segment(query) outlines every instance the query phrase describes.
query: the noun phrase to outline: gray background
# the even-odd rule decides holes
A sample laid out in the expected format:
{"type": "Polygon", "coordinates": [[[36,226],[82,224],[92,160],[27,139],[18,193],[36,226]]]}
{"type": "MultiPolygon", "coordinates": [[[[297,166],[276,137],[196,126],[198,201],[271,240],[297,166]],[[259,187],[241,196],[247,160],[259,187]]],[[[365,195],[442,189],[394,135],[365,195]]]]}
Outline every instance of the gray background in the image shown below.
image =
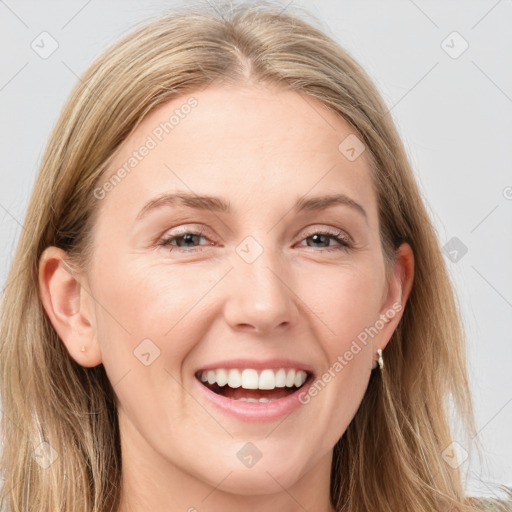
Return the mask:
{"type": "MultiPolygon", "coordinates": [[[[490,481],[512,486],[512,333],[512,30],[512,4],[511,0],[449,1],[404,0],[384,1],[299,1],[279,3],[291,12],[301,5],[319,19],[320,27],[344,46],[372,76],[389,107],[403,139],[425,199],[433,217],[464,312],[467,331],[471,385],[475,403],[478,435],[486,456],[482,462],[457,447],[469,494],[489,494],[490,481]]],[[[74,0],[70,1],[0,0],[0,177],[0,278],[2,286],[23,224],[24,215],[44,146],[65,100],[78,77],[98,54],[136,23],[184,2],[74,0]],[[55,43],[59,47],[49,56],[40,53],[48,52],[55,43]]]]}

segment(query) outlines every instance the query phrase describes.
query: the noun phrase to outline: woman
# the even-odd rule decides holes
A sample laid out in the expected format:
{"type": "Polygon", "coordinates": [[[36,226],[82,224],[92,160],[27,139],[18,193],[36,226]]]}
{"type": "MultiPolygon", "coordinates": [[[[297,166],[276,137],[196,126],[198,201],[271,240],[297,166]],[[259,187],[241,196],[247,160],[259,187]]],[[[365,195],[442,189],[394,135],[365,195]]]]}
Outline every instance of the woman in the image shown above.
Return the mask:
{"type": "Polygon", "coordinates": [[[91,66],[74,89],[51,136],[34,190],[1,309],[3,434],[3,503],[13,510],[133,511],[160,510],[470,511],[484,506],[465,498],[444,403],[450,396],[470,435],[475,434],[464,360],[464,345],[458,310],[437,240],[397,132],[381,98],[365,72],[336,43],[304,21],[273,8],[240,7],[230,12],[180,11],[141,27],[110,48],[91,66]]]}

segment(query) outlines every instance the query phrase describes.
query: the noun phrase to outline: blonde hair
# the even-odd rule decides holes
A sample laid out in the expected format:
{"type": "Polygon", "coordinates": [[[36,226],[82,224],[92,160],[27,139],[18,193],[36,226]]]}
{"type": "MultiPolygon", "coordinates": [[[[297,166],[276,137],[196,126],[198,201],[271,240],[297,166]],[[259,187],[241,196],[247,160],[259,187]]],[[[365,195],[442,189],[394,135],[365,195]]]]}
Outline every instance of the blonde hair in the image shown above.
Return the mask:
{"type": "Polygon", "coordinates": [[[460,511],[475,510],[471,500],[465,497],[459,471],[444,463],[442,454],[452,441],[448,419],[448,397],[471,435],[476,434],[466,372],[464,337],[457,304],[439,244],[399,136],[384,102],[364,70],[334,41],[307,22],[271,6],[243,4],[229,10],[219,5],[216,12],[201,8],[183,9],[141,26],[112,46],[87,70],[73,90],[50,137],[35,184],[17,250],[11,266],[1,306],[1,388],[3,411],[1,468],[5,479],[0,501],[12,510],[116,512],[120,502],[121,454],[114,392],[102,365],[85,369],[71,358],[44,311],[37,288],[39,259],[45,247],[56,246],[66,250],[77,268],[85,269],[95,246],[90,234],[98,211],[98,201],[93,192],[100,177],[107,170],[121,143],[157,105],[208,85],[224,81],[281,85],[313,98],[349,122],[366,146],[377,197],[383,252],[390,269],[395,249],[403,242],[409,242],[415,255],[415,280],[404,315],[385,351],[385,372],[374,371],[357,414],[334,448],[330,499],[338,511],[354,512],[439,511],[454,507],[460,511]],[[33,456],[50,447],[59,456],[45,469],[33,456]]]}

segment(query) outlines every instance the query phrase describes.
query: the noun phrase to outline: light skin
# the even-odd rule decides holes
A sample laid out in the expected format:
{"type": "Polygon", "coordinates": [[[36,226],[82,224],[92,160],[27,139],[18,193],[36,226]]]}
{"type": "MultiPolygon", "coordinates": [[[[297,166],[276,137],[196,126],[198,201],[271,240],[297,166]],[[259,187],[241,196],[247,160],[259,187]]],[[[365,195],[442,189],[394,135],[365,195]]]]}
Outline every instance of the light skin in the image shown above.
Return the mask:
{"type": "MultiPolygon", "coordinates": [[[[49,317],[72,358],[87,368],[103,364],[115,390],[120,424],[123,464],[121,512],[254,510],[263,512],[334,511],[328,499],[332,449],[354,416],[366,390],[378,348],[385,348],[402,315],[413,281],[413,254],[407,243],[398,248],[391,276],[387,281],[380,239],[377,202],[365,153],[351,162],[337,147],[354,129],[319,103],[290,90],[251,85],[223,85],[190,94],[199,102],[102,201],[94,231],[93,259],[80,275],[69,272],[64,251],[49,247],[40,259],[40,287],[42,300],[49,317]],[[202,366],[226,358],[290,358],[310,364],[318,378],[350,347],[359,334],[398,304],[402,306],[325,387],[316,397],[283,420],[267,423],[248,422],[222,414],[198,393],[194,372],[202,366]],[[231,203],[232,213],[165,205],[148,212],[140,221],[135,218],[146,203],[161,194],[179,192],[218,196],[231,203]],[[343,193],[364,208],[367,217],[348,205],[336,205],[323,210],[294,212],[296,199],[343,193]],[[246,468],[235,455],[249,441],[263,454],[254,467],[246,468]],[[245,261],[235,249],[249,236],[264,250],[252,263],[245,261]],[[145,338],[161,352],[147,367],[133,353],[145,338]],[[157,245],[163,237],[200,231],[202,236],[175,240],[171,246],[157,245]],[[339,233],[353,245],[347,250],[334,237],[339,233]]],[[[154,130],[185,102],[189,96],[174,99],[150,113],[123,145],[103,182],[126,162],[154,130]]]]}

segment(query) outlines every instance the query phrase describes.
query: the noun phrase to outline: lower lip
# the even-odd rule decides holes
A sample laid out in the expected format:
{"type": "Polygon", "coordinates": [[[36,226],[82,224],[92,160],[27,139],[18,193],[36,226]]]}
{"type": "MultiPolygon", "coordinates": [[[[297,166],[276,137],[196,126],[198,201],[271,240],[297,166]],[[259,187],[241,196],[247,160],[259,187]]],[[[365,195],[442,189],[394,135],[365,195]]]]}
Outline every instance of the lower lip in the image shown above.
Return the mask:
{"type": "Polygon", "coordinates": [[[307,392],[313,380],[310,376],[301,388],[297,390],[293,393],[285,397],[267,402],[249,402],[232,399],[225,397],[214,392],[204,385],[196,378],[194,378],[201,391],[211,404],[219,410],[239,420],[249,422],[269,422],[279,420],[285,418],[301,406],[304,405],[298,398],[307,392]]]}

